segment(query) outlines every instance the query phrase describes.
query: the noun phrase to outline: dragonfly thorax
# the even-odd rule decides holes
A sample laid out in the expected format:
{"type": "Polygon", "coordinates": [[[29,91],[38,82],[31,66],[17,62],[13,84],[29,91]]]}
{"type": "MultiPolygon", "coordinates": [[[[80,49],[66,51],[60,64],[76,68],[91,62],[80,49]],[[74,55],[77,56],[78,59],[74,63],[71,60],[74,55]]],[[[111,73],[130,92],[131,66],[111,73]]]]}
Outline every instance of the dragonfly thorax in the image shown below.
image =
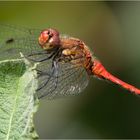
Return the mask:
{"type": "Polygon", "coordinates": [[[61,38],[61,45],[62,51],[63,61],[65,57],[65,60],[70,61],[70,62],[79,66],[81,66],[85,68],[85,69],[89,69],[93,63],[92,62],[92,58],[91,54],[85,44],[81,40],[74,38],[61,38]]]}

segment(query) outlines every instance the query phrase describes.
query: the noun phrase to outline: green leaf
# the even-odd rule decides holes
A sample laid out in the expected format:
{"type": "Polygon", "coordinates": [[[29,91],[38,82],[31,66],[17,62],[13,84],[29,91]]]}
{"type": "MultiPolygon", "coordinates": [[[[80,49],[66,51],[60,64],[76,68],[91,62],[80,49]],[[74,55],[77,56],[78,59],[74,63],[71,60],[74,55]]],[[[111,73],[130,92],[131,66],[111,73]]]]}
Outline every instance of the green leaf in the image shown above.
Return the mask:
{"type": "Polygon", "coordinates": [[[34,98],[35,91],[37,87],[36,72],[33,68],[30,63],[27,63],[27,60],[16,59],[14,60],[10,60],[0,61],[0,140],[27,140],[39,138],[34,129],[33,120],[33,115],[36,111],[38,106],[38,100],[34,98]]]}

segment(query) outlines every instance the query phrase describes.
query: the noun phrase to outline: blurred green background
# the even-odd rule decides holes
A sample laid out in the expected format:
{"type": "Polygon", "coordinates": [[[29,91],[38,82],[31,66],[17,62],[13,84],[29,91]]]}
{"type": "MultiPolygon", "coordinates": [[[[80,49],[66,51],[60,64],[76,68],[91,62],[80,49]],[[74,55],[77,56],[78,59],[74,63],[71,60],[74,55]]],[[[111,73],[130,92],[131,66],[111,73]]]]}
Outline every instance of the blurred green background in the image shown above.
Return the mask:
{"type": "MultiPolygon", "coordinates": [[[[120,78],[140,88],[140,78],[139,74],[140,68],[140,2],[0,2],[0,22],[17,25],[25,26],[33,28],[45,28],[52,27],[58,29],[61,33],[65,33],[81,39],[94,50],[94,54],[100,59],[108,70],[120,78]]],[[[36,113],[34,118],[35,126],[40,138],[140,138],[140,97],[133,95],[117,86],[91,77],[89,85],[82,95],[80,96],[58,99],[49,101],[44,99],[40,101],[39,111],[36,113]]]]}

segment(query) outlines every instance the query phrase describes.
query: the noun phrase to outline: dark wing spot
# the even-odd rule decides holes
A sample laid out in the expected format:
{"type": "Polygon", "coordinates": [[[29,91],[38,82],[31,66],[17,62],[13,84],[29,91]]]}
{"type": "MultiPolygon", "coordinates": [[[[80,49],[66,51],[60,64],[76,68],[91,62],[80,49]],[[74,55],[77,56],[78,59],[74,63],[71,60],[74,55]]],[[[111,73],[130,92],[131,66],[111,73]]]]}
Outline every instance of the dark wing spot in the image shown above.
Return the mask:
{"type": "Polygon", "coordinates": [[[6,44],[13,43],[15,41],[13,40],[15,39],[11,38],[7,40],[6,39],[6,44]]]}

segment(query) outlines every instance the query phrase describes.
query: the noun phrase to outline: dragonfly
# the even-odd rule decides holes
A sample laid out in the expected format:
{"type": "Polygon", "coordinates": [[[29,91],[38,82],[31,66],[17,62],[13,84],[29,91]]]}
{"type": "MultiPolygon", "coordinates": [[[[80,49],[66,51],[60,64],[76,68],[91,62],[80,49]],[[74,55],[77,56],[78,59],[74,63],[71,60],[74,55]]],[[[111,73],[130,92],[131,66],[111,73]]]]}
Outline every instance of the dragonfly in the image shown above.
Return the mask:
{"type": "Polygon", "coordinates": [[[44,97],[51,99],[58,97],[77,95],[81,93],[88,85],[91,76],[96,78],[106,80],[118,85],[127,90],[131,93],[138,95],[140,94],[140,89],[137,88],[125,82],[114,76],[109,72],[108,72],[99,59],[95,57],[91,49],[80,39],[65,35],[61,35],[56,29],[51,28],[47,28],[42,30],[38,29],[33,29],[23,28],[11,25],[2,24],[0,27],[0,60],[18,58],[20,58],[20,52],[22,52],[26,58],[30,61],[35,62],[33,63],[40,62],[36,69],[38,76],[39,85],[37,91],[37,97],[40,99],[44,97]]]}

